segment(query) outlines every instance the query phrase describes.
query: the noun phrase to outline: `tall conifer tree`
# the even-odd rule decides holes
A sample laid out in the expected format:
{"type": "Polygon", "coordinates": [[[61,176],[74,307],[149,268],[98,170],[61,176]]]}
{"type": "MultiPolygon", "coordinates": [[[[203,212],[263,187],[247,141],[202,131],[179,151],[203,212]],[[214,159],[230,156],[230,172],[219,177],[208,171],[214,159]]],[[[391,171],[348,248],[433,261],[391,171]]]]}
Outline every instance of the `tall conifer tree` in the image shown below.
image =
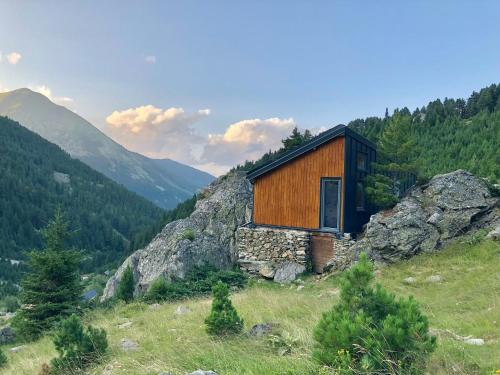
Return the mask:
{"type": "Polygon", "coordinates": [[[399,200],[400,190],[401,183],[407,178],[410,173],[416,173],[415,156],[415,143],[411,121],[411,116],[395,113],[390,120],[380,136],[377,153],[377,163],[374,163],[375,175],[367,177],[367,195],[369,200],[376,205],[382,208],[391,207],[399,200]]]}
{"type": "Polygon", "coordinates": [[[54,218],[43,231],[46,247],[41,251],[31,251],[28,255],[28,263],[29,271],[21,283],[22,288],[21,297],[22,306],[15,319],[14,325],[19,334],[26,339],[37,339],[43,332],[52,328],[57,321],[74,313],[78,310],[82,292],[78,271],[82,258],[81,254],[75,250],[65,249],[65,241],[68,231],[68,225],[59,209],[57,210],[54,218]]]}

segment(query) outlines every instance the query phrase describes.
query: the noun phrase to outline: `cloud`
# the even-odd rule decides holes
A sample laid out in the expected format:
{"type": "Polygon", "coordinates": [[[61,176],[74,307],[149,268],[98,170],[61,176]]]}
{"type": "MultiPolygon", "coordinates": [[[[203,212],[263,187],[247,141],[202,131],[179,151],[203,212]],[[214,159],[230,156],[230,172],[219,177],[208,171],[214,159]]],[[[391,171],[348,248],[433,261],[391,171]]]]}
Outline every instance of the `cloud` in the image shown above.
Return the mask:
{"type": "Polygon", "coordinates": [[[297,126],[293,118],[283,119],[279,118],[257,119],[259,118],[239,121],[230,125],[223,134],[210,134],[200,159],[202,163],[215,164],[213,165],[224,166],[226,170],[239,163],[249,160],[255,160],[259,158],[266,152],[270,150],[276,150],[282,146],[281,140],[287,137],[295,126],[297,126]]]}
{"type": "Polygon", "coordinates": [[[156,62],[156,56],[152,55],[148,55],[150,56],[146,56],[144,60],[146,61],[144,62],[151,64],[155,64],[156,62]]]}
{"type": "Polygon", "coordinates": [[[266,151],[279,149],[282,145],[281,140],[289,136],[296,123],[292,118],[247,119],[230,124],[222,133],[218,134],[201,135],[196,126],[211,114],[209,109],[203,109],[193,112],[186,112],[183,108],[173,107],[165,109],[159,108],[152,105],[146,105],[113,112],[106,118],[106,126],[102,129],[105,133],[128,149],[153,158],[169,158],[195,167],[216,175],[221,175],[237,164],[242,163],[246,160],[254,160],[260,158],[266,151]]]}
{"type": "Polygon", "coordinates": [[[193,127],[194,124],[210,115],[210,109],[201,109],[192,113],[188,113],[182,108],[173,107],[166,109],[158,108],[152,105],[137,107],[113,112],[106,119],[106,126],[104,130],[107,134],[130,150],[155,158],[171,158],[186,163],[192,164],[197,162],[196,154],[198,149],[203,145],[205,139],[197,133],[193,127]]]}
{"type": "Polygon", "coordinates": [[[7,61],[12,65],[16,65],[20,60],[22,56],[20,53],[16,52],[12,52],[6,55],[6,57],[7,61]]]}
{"type": "Polygon", "coordinates": [[[67,106],[73,103],[73,99],[69,97],[65,97],[53,96],[52,91],[50,88],[44,85],[36,85],[34,86],[30,86],[30,89],[43,95],[55,103],[60,105],[67,106]]]}

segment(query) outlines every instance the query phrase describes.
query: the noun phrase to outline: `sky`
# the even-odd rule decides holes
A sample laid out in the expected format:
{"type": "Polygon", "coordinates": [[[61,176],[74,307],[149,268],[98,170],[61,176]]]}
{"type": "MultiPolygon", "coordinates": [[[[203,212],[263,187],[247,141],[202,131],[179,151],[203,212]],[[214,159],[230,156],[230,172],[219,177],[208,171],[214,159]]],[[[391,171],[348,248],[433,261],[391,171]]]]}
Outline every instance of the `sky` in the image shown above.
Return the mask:
{"type": "Polygon", "coordinates": [[[296,1],[292,0],[252,1],[68,1],[0,0],[0,91],[31,87],[76,112],[128,149],[156,158],[170,158],[219,175],[238,163],[256,158],[270,149],[276,149],[295,126],[316,132],[358,118],[384,115],[385,108],[420,107],[437,98],[467,97],[475,90],[500,81],[500,1],[296,1]]]}

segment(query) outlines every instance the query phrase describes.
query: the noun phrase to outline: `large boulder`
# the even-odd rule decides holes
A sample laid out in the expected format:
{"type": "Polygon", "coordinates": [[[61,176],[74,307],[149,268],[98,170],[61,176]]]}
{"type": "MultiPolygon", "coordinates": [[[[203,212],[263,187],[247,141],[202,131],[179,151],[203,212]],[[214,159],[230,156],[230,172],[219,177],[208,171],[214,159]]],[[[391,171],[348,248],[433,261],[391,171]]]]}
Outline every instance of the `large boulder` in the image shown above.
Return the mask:
{"type": "Polygon", "coordinates": [[[498,198],[492,196],[485,181],[464,170],[457,171],[433,177],[426,185],[414,187],[393,209],[382,211],[372,216],[361,239],[354,246],[354,252],[366,251],[375,260],[383,262],[390,262],[404,258],[408,258],[418,253],[434,251],[450,240],[457,236],[481,227],[493,227],[499,223],[499,216],[498,198]]]}
{"type": "Polygon", "coordinates": [[[128,264],[132,268],[136,285],[136,294],[145,291],[151,282],[160,276],[168,278],[183,278],[194,266],[209,263],[220,268],[227,268],[235,264],[238,258],[235,240],[236,229],[250,220],[251,210],[251,186],[247,179],[240,173],[232,173],[213,182],[202,194],[204,198],[198,201],[194,211],[188,218],[175,221],[167,224],[151,243],[144,248],[133,253],[108,281],[101,300],[106,300],[114,296],[123,272],[128,264]]]}

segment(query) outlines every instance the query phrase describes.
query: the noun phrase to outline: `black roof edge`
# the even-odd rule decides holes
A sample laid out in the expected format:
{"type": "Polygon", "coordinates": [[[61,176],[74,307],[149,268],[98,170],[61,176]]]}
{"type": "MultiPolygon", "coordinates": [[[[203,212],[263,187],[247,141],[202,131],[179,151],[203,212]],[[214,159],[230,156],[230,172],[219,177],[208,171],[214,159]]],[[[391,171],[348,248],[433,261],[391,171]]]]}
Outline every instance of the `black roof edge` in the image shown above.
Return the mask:
{"type": "Polygon", "coordinates": [[[252,182],[257,178],[266,173],[280,166],[297,157],[302,155],[319,146],[337,137],[344,135],[350,136],[366,144],[376,150],[376,145],[342,124],[341,124],[321,133],[309,141],[295,149],[285,154],[279,158],[273,161],[248,171],[246,177],[252,182]]]}

